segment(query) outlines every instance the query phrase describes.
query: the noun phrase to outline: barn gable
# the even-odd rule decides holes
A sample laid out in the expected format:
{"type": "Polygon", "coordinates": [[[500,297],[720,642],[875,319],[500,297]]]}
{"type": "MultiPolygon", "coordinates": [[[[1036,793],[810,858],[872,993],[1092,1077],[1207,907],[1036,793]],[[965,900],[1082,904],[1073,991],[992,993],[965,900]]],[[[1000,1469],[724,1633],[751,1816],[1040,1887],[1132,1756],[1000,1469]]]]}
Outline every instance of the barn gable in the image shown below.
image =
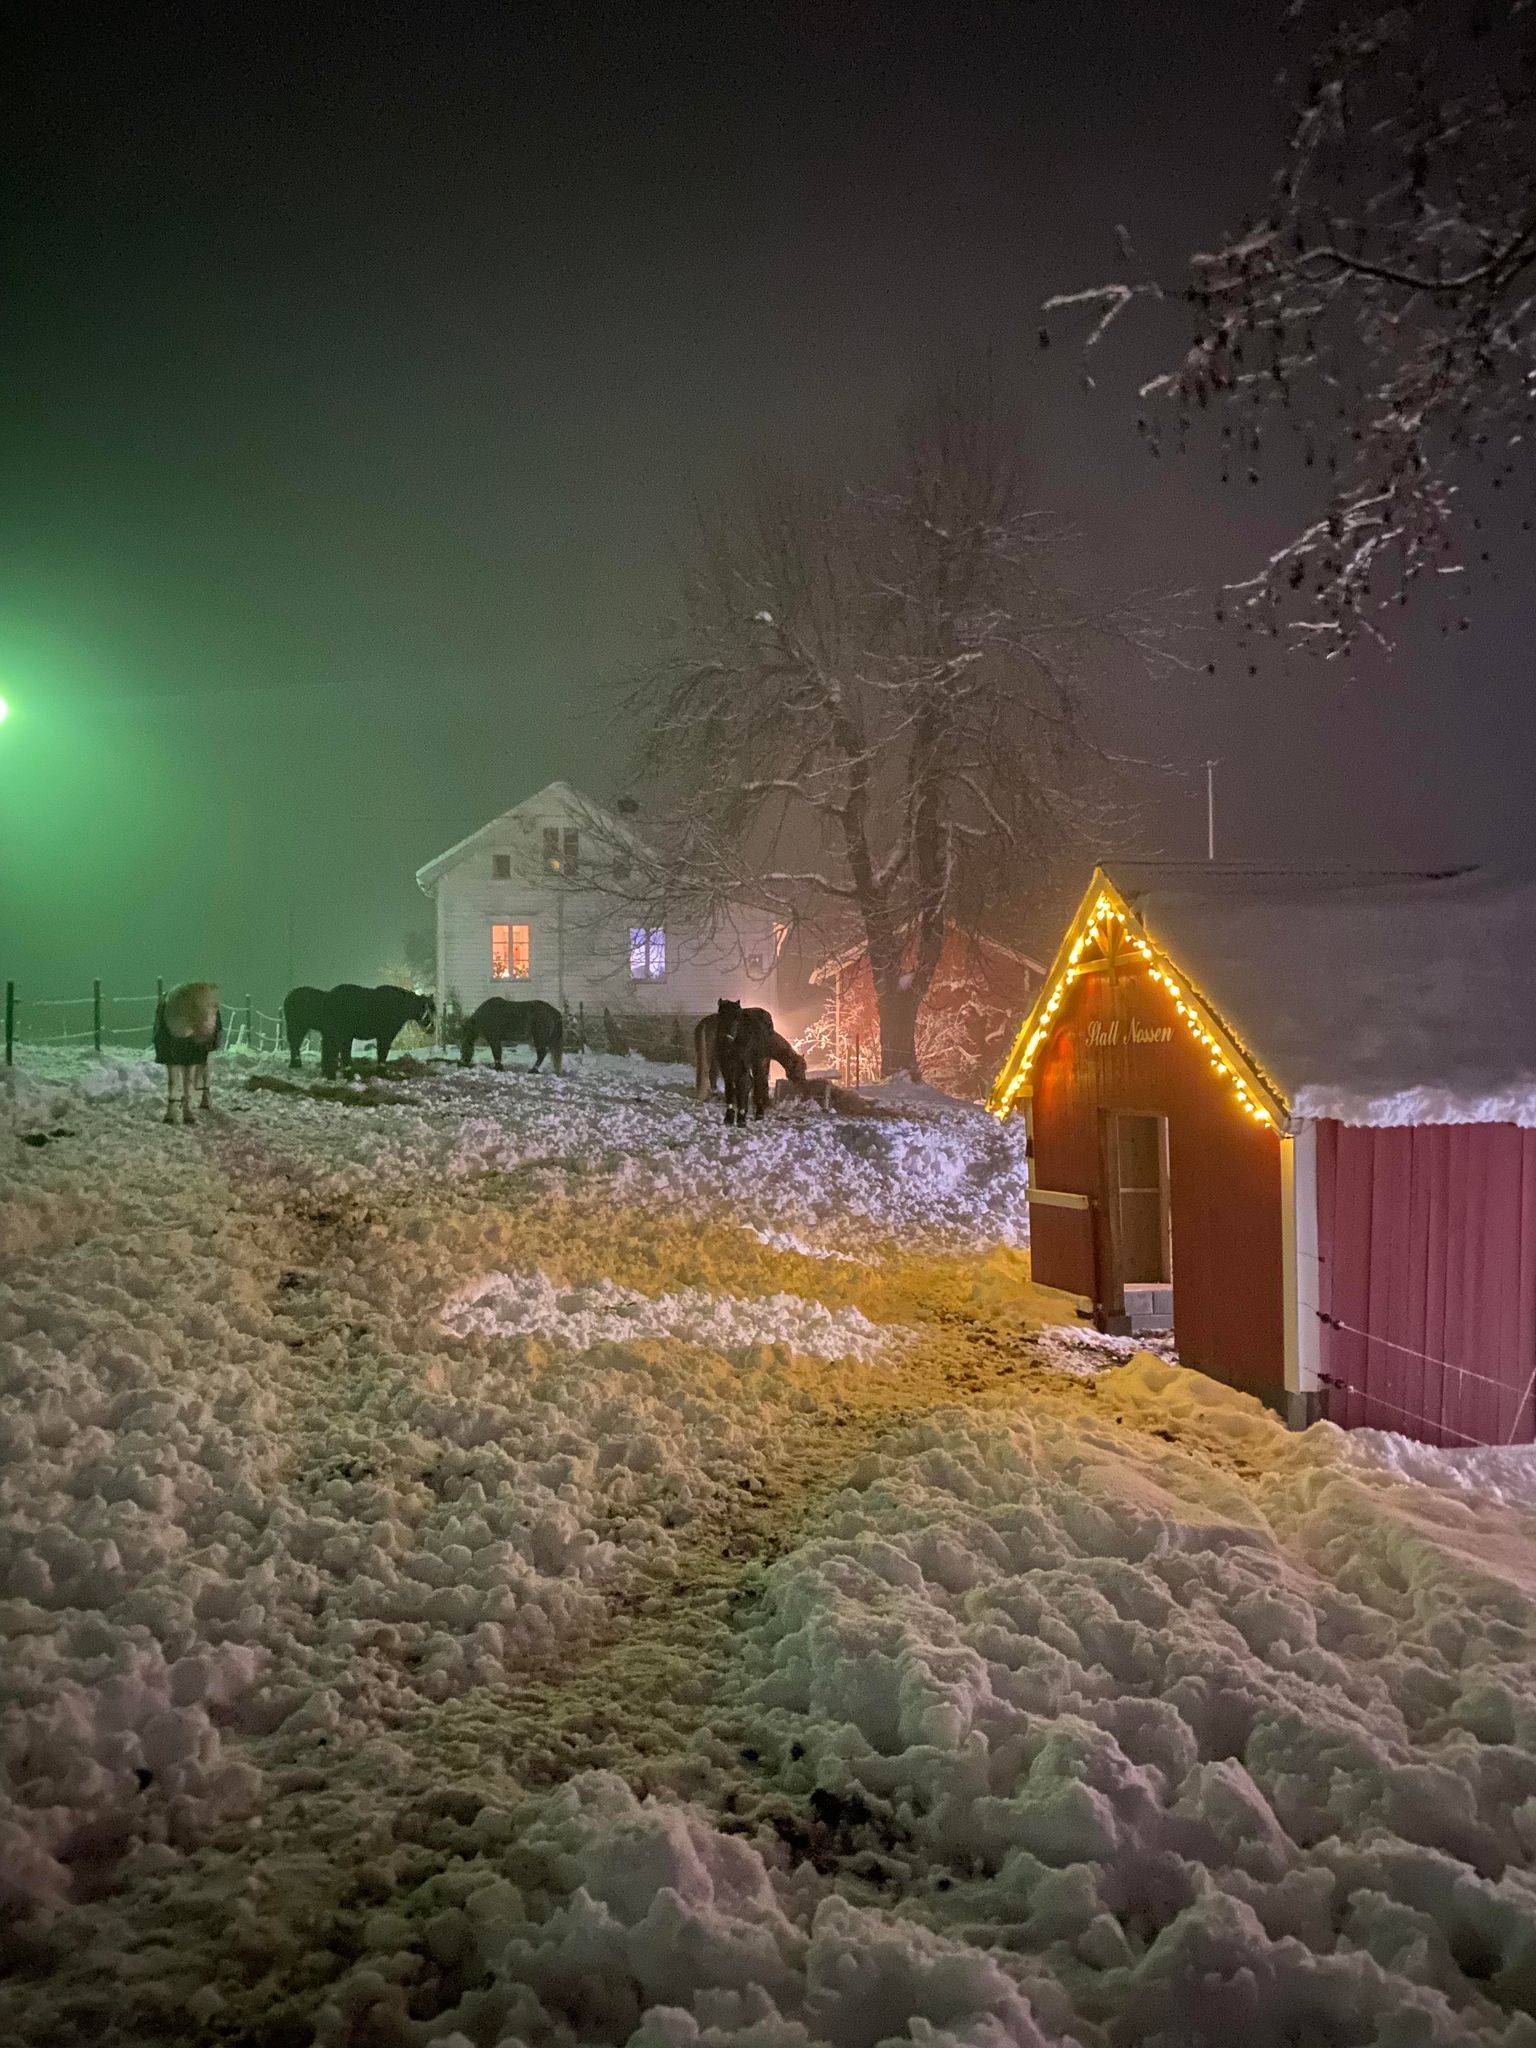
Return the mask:
{"type": "Polygon", "coordinates": [[[1238,1107],[1261,1124],[1283,1124],[1290,1110],[1286,1099],[1247,1044],[1167,949],[1156,939],[1130,901],[1103,869],[1098,868],[993,1088],[987,1107],[1000,1117],[1008,1115],[1031,1090],[1033,1071],[1073,985],[1094,973],[1114,974],[1132,964],[1166,992],[1185,1028],[1204,1050],[1216,1075],[1229,1078],[1238,1107]]]}
{"type": "Polygon", "coordinates": [[[995,1084],[990,1106],[1000,1114],[1029,1091],[1029,1074],[1072,979],[1073,946],[1084,943],[1102,900],[1158,970],[1178,982],[1189,1028],[1210,1037],[1212,1059],[1229,1064],[1247,1096],[1273,1118],[1329,1116],[1361,1124],[1504,1121],[1536,1126],[1536,948],[1536,886],[1471,869],[1418,872],[1305,871],[1213,864],[1118,862],[1096,873],[1037,1002],[995,1084]]]}

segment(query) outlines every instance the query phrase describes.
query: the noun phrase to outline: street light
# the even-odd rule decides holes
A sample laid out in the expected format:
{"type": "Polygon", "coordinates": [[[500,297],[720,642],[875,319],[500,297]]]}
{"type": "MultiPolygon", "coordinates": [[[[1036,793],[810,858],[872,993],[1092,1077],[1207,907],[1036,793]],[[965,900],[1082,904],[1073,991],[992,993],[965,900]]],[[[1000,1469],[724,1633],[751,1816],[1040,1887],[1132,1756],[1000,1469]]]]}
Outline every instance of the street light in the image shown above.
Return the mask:
{"type": "Polygon", "coordinates": [[[0,696],[0,723],[3,723],[9,714],[9,706],[4,698],[0,696]]]}

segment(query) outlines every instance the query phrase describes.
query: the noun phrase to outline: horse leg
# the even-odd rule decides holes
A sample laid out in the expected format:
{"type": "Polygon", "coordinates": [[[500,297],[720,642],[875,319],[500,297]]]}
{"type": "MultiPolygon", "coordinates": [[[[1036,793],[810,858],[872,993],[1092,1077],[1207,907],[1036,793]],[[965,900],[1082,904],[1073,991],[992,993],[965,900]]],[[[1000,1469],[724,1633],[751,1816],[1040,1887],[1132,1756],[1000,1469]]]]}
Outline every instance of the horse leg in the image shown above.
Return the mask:
{"type": "Polygon", "coordinates": [[[535,1073],[539,1071],[549,1049],[548,1045],[536,1039],[530,1039],[529,1043],[536,1055],[531,1071],[535,1073]]]}
{"type": "Polygon", "coordinates": [[[192,1068],[184,1065],[180,1070],[181,1079],[182,1119],[184,1125],[190,1125],[195,1122],[191,1101],[192,1068]]]}
{"type": "Polygon", "coordinates": [[[205,1111],[212,1109],[209,1087],[209,1067],[205,1057],[198,1070],[201,1086],[200,1108],[205,1111]]]}
{"type": "Polygon", "coordinates": [[[289,1069],[297,1069],[301,1067],[301,1052],[307,1035],[307,1028],[296,1032],[292,1022],[285,1019],[289,1046],[289,1069]]]}
{"type": "Polygon", "coordinates": [[[501,1071],[503,1067],[503,1046],[501,1040],[488,1040],[493,1059],[493,1065],[496,1071],[501,1071]]]}
{"type": "Polygon", "coordinates": [[[163,1120],[166,1125],[174,1125],[176,1121],[175,1106],[176,1069],[168,1063],[166,1068],[167,1080],[167,1097],[165,1113],[163,1120]]]}
{"type": "Polygon", "coordinates": [[[769,1103],[770,1095],[767,1060],[763,1059],[754,1064],[752,1078],[753,1108],[756,1119],[761,1120],[765,1115],[769,1103]]]}
{"type": "Polygon", "coordinates": [[[394,1030],[380,1035],[376,1041],[377,1065],[382,1070],[386,1063],[396,1034],[394,1030]]]}

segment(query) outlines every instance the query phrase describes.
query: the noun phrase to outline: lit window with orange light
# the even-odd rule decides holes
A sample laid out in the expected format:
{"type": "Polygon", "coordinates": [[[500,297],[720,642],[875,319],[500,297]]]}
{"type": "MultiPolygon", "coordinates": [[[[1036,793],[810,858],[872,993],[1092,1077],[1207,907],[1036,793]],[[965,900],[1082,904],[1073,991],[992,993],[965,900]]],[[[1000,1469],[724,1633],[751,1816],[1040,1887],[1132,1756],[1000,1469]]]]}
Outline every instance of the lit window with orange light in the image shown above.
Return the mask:
{"type": "Polygon", "coordinates": [[[491,979],[500,981],[529,979],[531,962],[530,927],[522,923],[494,923],[491,928],[491,979]]]}

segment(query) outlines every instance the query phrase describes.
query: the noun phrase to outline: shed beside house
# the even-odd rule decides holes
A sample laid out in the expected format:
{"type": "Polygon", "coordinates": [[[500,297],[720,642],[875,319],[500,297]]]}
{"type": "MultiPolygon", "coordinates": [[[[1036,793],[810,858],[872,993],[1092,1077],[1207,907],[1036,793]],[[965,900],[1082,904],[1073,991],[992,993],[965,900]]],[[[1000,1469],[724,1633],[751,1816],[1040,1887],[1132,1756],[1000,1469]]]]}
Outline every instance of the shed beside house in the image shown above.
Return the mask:
{"type": "Polygon", "coordinates": [[[745,910],[708,935],[675,922],[660,924],[638,899],[626,898],[625,845],[642,850],[626,824],[559,780],[507,811],[417,871],[418,885],[435,900],[438,1012],[455,1003],[467,1014],[491,995],[543,999],[566,1010],[691,1019],[713,1008],[722,993],[771,1008],[776,1001],[778,962],[774,924],[768,914],[745,910]]]}
{"type": "Polygon", "coordinates": [[[1212,864],[1117,863],[1096,872],[991,1093],[994,1113],[1026,1115],[1031,1143],[1031,1235],[1035,1278],[1089,1299],[1102,1327],[1123,1328],[1137,1305],[1170,1292],[1175,1343],[1183,1361],[1307,1418],[1388,1429],[1449,1446],[1536,1440],[1536,888],[1471,870],[1416,875],[1280,871],[1212,864]]]}
{"type": "MultiPolygon", "coordinates": [[[[937,967],[917,1018],[917,1049],[923,1077],[943,1090],[974,1098],[984,1093],[1022,1010],[1029,1006],[1045,975],[1044,966],[1030,956],[952,922],[946,929],[937,967]]],[[[881,1072],[879,1012],[867,945],[861,943],[815,967],[810,983],[829,992],[826,1012],[806,1036],[853,1083],[881,1072]]],[[[910,934],[904,937],[910,959],[910,934]]]]}

